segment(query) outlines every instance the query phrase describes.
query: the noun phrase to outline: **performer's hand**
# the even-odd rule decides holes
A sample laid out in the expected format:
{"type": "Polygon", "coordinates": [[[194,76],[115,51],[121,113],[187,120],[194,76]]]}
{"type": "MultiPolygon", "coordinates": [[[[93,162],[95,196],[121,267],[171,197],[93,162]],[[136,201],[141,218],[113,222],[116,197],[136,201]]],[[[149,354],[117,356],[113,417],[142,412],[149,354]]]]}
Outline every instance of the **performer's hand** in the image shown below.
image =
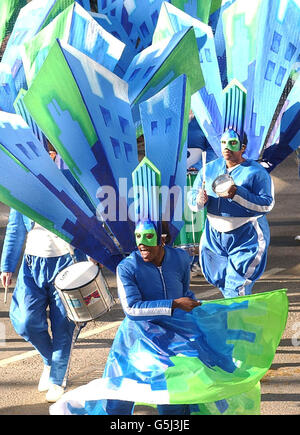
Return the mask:
{"type": "Polygon", "coordinates": [[[225,196],[222,195],[223,198],[231,199],[235,196],[237,188],[237,186],[236,185],[232,185],[229,189],[228,192],[229,193],[225,196]]]}
{"type": "Polygon", "coordinates": [[[12,280],[12,272],[2,272],[1,275],[1,280],[3,287],[9,286],[11,284],[12,280]]]}
{"type": "Polygon", "coordinates": [[[196,200],[197,204],[202,207],[206,204],[208,200],[208,196],[206,190],[202,189],[199,189],[198,194],[196,200]]]}
{"type": "Polygon", "coordinates": [[[198,301],[190,298],[188,297],[180,297],[182,298],[174,299],[173,301],[172,308],[179,308],[183,310],[188,312],[192,310],[194,308],[201,305],[201,302],[198,301]]]}
{"type": "Polygon", "coordinates": [[[96,260],[89,256],[87,256],[88,261],[92,262],[92,263],[97,265],[101,268],[103,268],[103,265],[96,260]]]}

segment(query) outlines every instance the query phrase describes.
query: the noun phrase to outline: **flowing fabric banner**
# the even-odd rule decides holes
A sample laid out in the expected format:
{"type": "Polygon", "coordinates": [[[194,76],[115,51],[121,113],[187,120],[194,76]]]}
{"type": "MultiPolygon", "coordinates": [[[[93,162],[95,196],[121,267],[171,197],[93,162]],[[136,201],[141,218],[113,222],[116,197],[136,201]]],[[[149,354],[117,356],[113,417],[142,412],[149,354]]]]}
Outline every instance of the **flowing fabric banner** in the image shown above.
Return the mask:
{"type": "Polygon", "coordinates": [[[229,299],[206,301],[188,313],[175,309],[173,316],[159,321],[132,321],[126,317],[118,330],[107,361],[103,377],[67,393],[55,404],[50,407],[50,414],[106,414],[106,399],[131,401],[147,404],[190,404],[190,414],[259,414],[260,393],[259,382],[271,364],[285,327],[288,310],[288,301],[285,289],[229,299]]]}

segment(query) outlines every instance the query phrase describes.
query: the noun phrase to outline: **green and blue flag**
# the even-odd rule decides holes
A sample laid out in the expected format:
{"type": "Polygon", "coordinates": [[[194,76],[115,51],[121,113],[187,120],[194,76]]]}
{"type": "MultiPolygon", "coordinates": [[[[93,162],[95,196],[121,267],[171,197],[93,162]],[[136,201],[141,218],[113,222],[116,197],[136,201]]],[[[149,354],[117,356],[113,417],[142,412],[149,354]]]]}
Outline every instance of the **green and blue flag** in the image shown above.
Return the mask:
{"type": "Polygon", "coordinates": [[[117,333],[109,355],[103,377],[67,393],[50,409],[52,414],[106,414],[106,399],[131,401],[146,404],[190,404],[190,414],[258,414],[260,407],[260,381],[270,367],[285,327],[288,310],[288,301],[285,289],[275,291],[228,299],[205,301],[189,313],[176,309],[172,317],[157,321],[135,321],[125,318],[117,333]]]}

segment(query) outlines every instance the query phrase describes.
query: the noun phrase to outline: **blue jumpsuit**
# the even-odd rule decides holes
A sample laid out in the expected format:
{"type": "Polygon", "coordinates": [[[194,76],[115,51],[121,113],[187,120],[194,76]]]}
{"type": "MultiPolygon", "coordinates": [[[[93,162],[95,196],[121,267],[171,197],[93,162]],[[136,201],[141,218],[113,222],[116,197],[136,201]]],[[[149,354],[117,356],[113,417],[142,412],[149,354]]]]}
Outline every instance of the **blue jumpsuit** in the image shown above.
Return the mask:
{"type": "MultiPolygon", "coordinates": [[[[119,297],[124,311],[129,321],[156,321],[167,316],[172,316],[172,304],[174,299],[186,296],[195,299],[194,295],[189,289],[190,274],[189,269],[190,258],[183,250],[169,247],[165,247],[165,254],[162,265],[159,268],[152,263],[144,262],[139,251],[134,251],[117,266],[117,281],[119,297]]],[[[127,415],[133,413],[134,403],[130,402],[115,400],[107,400],[106,412],[111,415],[127,415]]],[[[189,405],[158,405],[158,410],[160,414],[169,415],[174,414],[189,415],[189,405]]],[[[120,368],[121,361],[120,360],[117,367],[112,367],[108,364],[105,370],[104,376],[112,377],[117,375],[120,368]]],[[[118,343],[114,342],[111,353],[114,351],[114,347],[118,347],[118,343]]],[[[127,334],[124,330],[122,334],[127,334]]]]}
{"type": "MultiPolygon", "coordinates": [[[[205,188],[208,194],[207,211],[207,218],[204,231],[200,243],[200,262],[203,273],[207,281],[220,289],[225,298],[242,295],[251,294],[254,283],[263,273],[266,265],[268,248],[270,240],[269,228],[266,215],[274,206],[273,184],[271,178],[265,169],[257,162],[250,160],[246,160],[232,169],[230,173],[237,188],[236,193],[232,200],[217,196],[212,189],[212,184],[216,177],[227,172],[225,160],[221,157],[207,164],[206,169],[206,181],[205,188]]],[[[197,192],[202,186],[202,172],[199,172],[193,186],[188,195],[188,204],[193,211],[197,211],[201,208],[196,203],[197,192]]]]}
{"type": "MultiPolygon", "coordinates": [[[[21,264],[10,308],[10,318],[16,332],[35,347],[43,358],[44,364],[51,367],[49,381],[54,384],[62,385],[68,363],[72,340],[72,336],[75,324],[67,319],[65,309],[55,288],[53,282],[57,274],[63,269],[73,262],[70,253],[62,256],[46,258],[29,255],[24,255],[21,264]],[[46,310],[49,305],[52,339],[48,332],[47,314],[46,310]]],[[[33,228],[33,221],[11,208],[4,242],[1,260],[1,272],[15,272],[27,233],[33,228]]],[[[86,256],[79,251],[75,250],[77,260],[85,260],[86,256]]]]}

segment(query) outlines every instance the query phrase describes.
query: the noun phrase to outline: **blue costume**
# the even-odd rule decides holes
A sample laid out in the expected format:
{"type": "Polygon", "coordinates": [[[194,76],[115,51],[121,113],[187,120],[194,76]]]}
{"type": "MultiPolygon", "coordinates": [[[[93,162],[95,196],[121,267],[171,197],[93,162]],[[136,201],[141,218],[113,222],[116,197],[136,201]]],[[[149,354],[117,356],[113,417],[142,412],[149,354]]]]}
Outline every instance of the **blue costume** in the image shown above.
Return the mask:
{"type": "MultiPolygon", "coordinates": [[[[152,263],[143,260],[139,251],[134,251],[117,266],[117,276],[118,292],[123,309],[126,315],[126,319],[121,326],[112,347],[110,355],[119,354],[120,343],[122,343],[122,355],[126,354],[125,345],[130,346],[131,340],[130,336],[131,332],[130,322],[147,321],[158,324],[160,319],[172,316],[172,303],[174,299],[186,296],[195,299],[194,295],[189,289],[189,255],[182,250],[165,246],[165,254],[162,264],[159,268],[152,263]]],[[[106,410],[107,414],[133,414],[134,402],[114,400],[108,400],[106,410]]],[[[123,361],[116,361],[114,357],[109,356],[103,377],[119,377],[123,361]]],[[[189,414],[189,405],[158,405],[159,414],[189,414]]]]}
{"type": "MultiPolygon", "coordinates": [[[[219,197],[212,189],[212,184],[216,177],[228,171],[225,160],[221,157],[207,164],[206,169],[206,182],[205,187],[208,196],[207,209],[207,218],[200,244],[200,260],[203,273],[207,281],[220,289],[225,297],[234,297],[246,294],[250,294],[255,281],[259,278],[265,269],[270,238],[268,222],[265,215],[273,208],[274,202],[272,181],[266,170],[257,162],[250,160],[246,160],[231,169],[230,174],[233,179],[237,189],[233,199],[219,197]]],[[[198,191],[202,186],[202,173],[199,172],[191,190],[188,194],[188,204],[194,212],[201,208],[196,202],[198,191]]]]}
{"type": "MultiPolygon", "coordinates": [[[[17,333],[32,344],[42,356],[45,366],[51,366],[49,381],[53,384],[62,385],[68,364],[73,332],[75,324],[67,319],[65,309],[55,288],[53,282],[57,274],[63,269],[73,262],[70,253],[55,257],[39,257],[25,253],[19,271],[10,309],[10,318],[17,333]],[[47,315],[46,311],[49,305],[52,337],[48,333],[47,315]]],[[[34,227],[34,222],[17,211],[12,209],[10,213],[3,248],[1,263],[1,272],[14,272],[17,266],[27,234],[34,227]]],[[[86,256],[79,251],[75,251],[75,255],[78,260],[85,260],[86,256]]]]}

